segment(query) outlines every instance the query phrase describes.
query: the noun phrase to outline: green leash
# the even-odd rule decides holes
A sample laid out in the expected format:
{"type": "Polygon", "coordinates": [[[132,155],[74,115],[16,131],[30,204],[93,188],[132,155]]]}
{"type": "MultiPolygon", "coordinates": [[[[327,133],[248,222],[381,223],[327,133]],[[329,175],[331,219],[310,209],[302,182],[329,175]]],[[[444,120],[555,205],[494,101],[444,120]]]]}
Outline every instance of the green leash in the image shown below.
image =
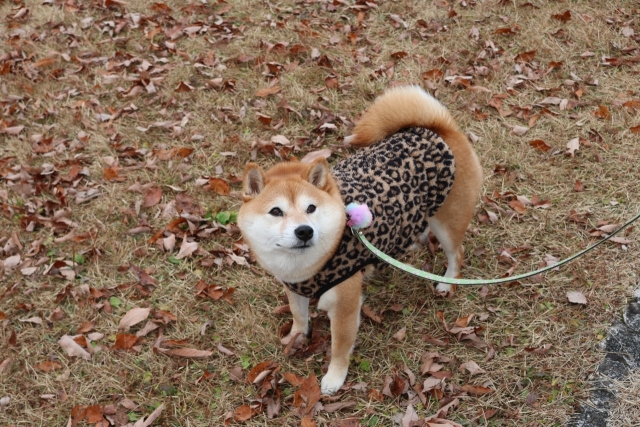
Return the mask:
{"type": "Polygon", "coordinates": [[[526,278],[552,270],[570,262],[585,254],[611,238],[640,218],[640,213],[627,222],[608,236],[589,247],[568,258],[561,261],[554,265],[545,267],[531,272],[499,279],[470,279],[450,278],[441,276],[426,272],[399,261],[387,255],[378,249],[367,240],[361,230],[352,227],[352,232],[373,254],[386,263],[391,265],[405,272],[418,277],[429,280],[442,283],[460,285],[482,285],[508,283],[526,278]]]}

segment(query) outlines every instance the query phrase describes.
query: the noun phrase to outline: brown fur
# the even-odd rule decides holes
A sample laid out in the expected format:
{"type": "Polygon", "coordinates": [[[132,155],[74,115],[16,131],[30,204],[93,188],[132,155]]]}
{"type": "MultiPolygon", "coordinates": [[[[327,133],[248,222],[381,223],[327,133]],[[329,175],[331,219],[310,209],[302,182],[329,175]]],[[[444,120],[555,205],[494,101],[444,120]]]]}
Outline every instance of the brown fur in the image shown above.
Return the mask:
{"type": "MultiPolygon", "coordinates": [[[[391,89],[377,100],[356,124],[353,135],[344,139],[357,147],[363,147],[373,144],[405,127],[424,127],[436,132],[449,146],[455,158],[456,170],[454,182],[448,197],[433,218],[429,220],[430,227],[441,243],[448,257],[449,265],[446,276],[451,277],[459,276],[463,258],[462,241],[472,217],[482,183],[482,171],[477,156],[465,135],[460,131],[447,109],[420,89],[410,86],[391,89]]],[[[293,201],[302,194],[314,194],[321,199],[325,198],[334,203],[340,199],[340,192],[329,172],[325,159],[318,159],[310,165],[294,162],[280,163],[264,173],[254,164],[248,164],[245,170],[243,199],[245,203],[240,211],[239,224],[242,231],[246,217],[269,209],[269,204],[260,202],[261,197],[268,200],[272,191],[293,201]],[[257,186],[261,187],[256,195],[252,188],[257,186]]],[[[327,374],[322,378],[322,392],[331,394],[343,384],[347,374],[349,358],[356,336],[359,320],[363,274],[358,273],[323,294],[318,305],[319,309],[326,310],[331,321],[332,343],[332,357],[327,374]]],[[[308,333],[308,299],[291,292],[286,287],[294,322],[291,332],[284,342],[300,333],[308,333]]],[[[336,234],[336,242],[329,251],[310,267],[306,273],[318,272],[336,250],[340,237],[336,234]]],[[[448,293],[451,289],[446,285],[440,284],[437,289],[443,293],[448,293]]]]}

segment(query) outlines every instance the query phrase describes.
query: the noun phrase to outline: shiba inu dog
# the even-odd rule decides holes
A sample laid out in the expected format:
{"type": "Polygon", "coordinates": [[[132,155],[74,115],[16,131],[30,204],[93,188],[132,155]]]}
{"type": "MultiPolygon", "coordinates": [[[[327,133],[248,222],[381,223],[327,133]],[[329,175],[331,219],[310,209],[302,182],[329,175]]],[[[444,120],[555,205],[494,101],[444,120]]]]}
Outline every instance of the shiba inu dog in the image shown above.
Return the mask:
{"type": "MultiPolygon", "coordinates": [[[[415,244],[426,243],[429,230],[437,237],[447,257],[446,277],[458,277],[463,260],[462,241],[473,214],[482,184],[482,170],[474,150],[445,107],[416,85],[392,88],[377,99],[356,124],[352,135],[344,139],[353,146],[364,148],[330,168],[323,157],[308,164],[296,161],[280,163],[265,171],[252,162],[246,165],[243,178],[243,204],[239,212],[238,226],[260,265],[284,284],[293,318],[293,327],[285,342],[300,333],[308,334],[308,308],[310,298],[318,298],[318,308],[327,312],[331,323],[331,362],[321,382],[322,393],[332,394],[344,384],[360,320],[361,296],[364,273],[380,262],[358,242],[347,225],[346,204],[353,202],[366,203],[373,214],[372,225],[364,230],[365,236],[384,252],[394,257],[402,255],[415,244]]],[[[449,284],[436,285],[437,292],[446,294],[452,290],[449,284]]]]}

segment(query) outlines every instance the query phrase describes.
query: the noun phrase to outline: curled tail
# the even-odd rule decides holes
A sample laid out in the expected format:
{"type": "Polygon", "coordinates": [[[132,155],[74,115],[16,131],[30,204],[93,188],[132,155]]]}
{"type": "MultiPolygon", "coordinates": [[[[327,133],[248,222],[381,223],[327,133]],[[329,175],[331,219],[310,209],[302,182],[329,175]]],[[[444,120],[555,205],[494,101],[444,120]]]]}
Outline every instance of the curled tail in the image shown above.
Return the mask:
{"type": "Polygon", "coordinates": [[[432,130],[446,140],[448,135],[452,132],[456,133],[460,132],[449,111],[437,100],[418,86],[400,86],[389,90],[379,97],[356,124],[352,135],[345,138],[345,141],[355,147],[364,147],[379,141],[403,128],[412,127],[422,127],[432,130]]]}

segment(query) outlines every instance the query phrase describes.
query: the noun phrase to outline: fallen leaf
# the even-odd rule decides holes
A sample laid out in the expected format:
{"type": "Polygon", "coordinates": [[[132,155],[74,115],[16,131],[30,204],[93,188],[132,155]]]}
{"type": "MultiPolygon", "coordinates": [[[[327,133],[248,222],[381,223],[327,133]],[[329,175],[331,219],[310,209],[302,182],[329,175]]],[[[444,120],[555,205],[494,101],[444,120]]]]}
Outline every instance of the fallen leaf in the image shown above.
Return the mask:
{"type": "Polygon", "coordinates": [[[525,348],[525,351],[535,354],[540,355],[546,354],[552,347],[552,344],[545,344],[542,346],[537,348],[529,347],[525,348]]]}
{"type": "Polygon", "coordinates": [[[578,291],[568,291],[567,294],[567,299],[571,302],[577,304],[587,304],[587,299],[582,292],[578,291]]]}
{"type": "Polygon", "coordinates": [[[351,407],[356,406],[357,402],[353,401],[340,401],[342,402],[337,402],[329,404],[323,405],[323,409],[325,412],[329,412],[329,413],[338,411],[342,409],[351,407]]]}
{"type": "Polygon", "coordinates": [[[119,322],[118,329],[128,331],[130,327],[145,320],[149,316],[150,308],[131,308],[119,322]]]}
{"type": "Polygon", "coordinates": [[[41,325],[43,323],[42,318],[35,316],[37,317],[33,317],[24,319],[19,319],[20,322],[24,322],[37,324],[41,325]]]}
{"type": "Polygon", "coordinates": [[[114,349],[127,350],[131,349],[138,341],[139,337],[138,336],[124,333],[116,334],[116,339],[113,347],[114,349]]]}
{"type": "Polygon", "coordinates": [[[259,89],[259,90],[255,92],[255,95],[259,97],[266,97],[273,94],[277,93],[281,91],[281,87],[279,86],[273,86],[271,87],[265,88],[259,89]]]}
{"type": "Polygon", "coordinates": [[[470,361],[460,365],[459,369],[462,370],[467,370],[471,376],[482,373],[485,373],[486,371],[478,366],[478,364],[474,361],[470,361]]]}
{"type": "Polygon", "coordinates": [[[400,342],[404,340],[406,333],[406,327],[404,327],[402,328],[392,336],[392,338],[400,342]]]}
{"type": "Polygon", "coordinates": [[[239,422],[243,422],[248,420],[253,416],[257,414],[257,412],[248,405],[242,405],[235,410],[234,413],[233,417],[234,421],[239,422]]]}
{"type": "Polygon", "coordinates": [[[560,14],[552,14],[551,17],[564,23],[568,22],[571,18],[571,12],[568,10],[566,10],[566,11],[560,14]]]}
{"type": "Polygon", "coordinates": [[[616,243],[627,245],[628,244],[633,243],[633,241],[625,238],[623,237],[616,236],[611,238],[610,237],[609,241],[616,243]]]}
{"type": "Polygon", "coordinates": [[[154,186],[145,191],[143,205],[146,208],[151,207],[159,203],[162,197],[162,188],[158,186],[154,186]]]}
{"type": "Polygon", "coordinates": [[[609,110],[606,106],[600,105],[599,105],[597,110],[593,112],[594,116],[595,116],[602,119],[607,120],[611,119],[611,115],[609,110]]]}
{"type": "Polygon", "coordinates": [[[169,356],[174,356],[188,358],[206,358],[212,356],[214,351],[200,350],[192,348],[183,348],[171,349],[157,348],[158,351],[169,356]]]}
{"type": "Polygon", "coordinates": [[[300,427],[317,427],[317,425],[315,421],[308,415],[307,415],[303,417],[301,421],[300,427]]]}
{"type": "Polygon", "coordinates": [[[516,125],[512,127],[512,133],[516,135],[520,136],[526,133],[529,129],[528,127],[516,125]]]}
{"type": "Polygon", "coordinates": [[[419,418],[415,410],[414,409],[412,404],[409,404],[404,415],[401,420],[401,423],[402,427],[410,427],[415,424],[412,424],[420,419],[419,418]]]}
{"type": "Polygon", "coordinates": [[[304,380],[304,377],[298,375],[290,372],[286,372],[282,373],[283,378],[292,385],[296,387],[301,385],[304,380]]]}
{"type": "Polygon", "coordinates": [[[640,125],[632,127],[631,126],[630,131],[635,134],[640,134],[640,125]]]}
{"type": "Polygon", "coordinates": [[[565,154],[572,156],[570,157],[574,157],[576,151],[579,150],[580,146],[580,139],[578,138],[574,138],[567,143],[567,150],[565,154]]]}
{"type": "Polygon", "coordinates": [[[368,317],[372,320],[377,323],[381,323],[382,321],[381,317],[371,308],[367,305],[363,305],[362,308],[362,312],[368,317]]]}
{"type": "Polygon", "coordinates": [[[182,259],[191,255],[197,250],[199,246],[197,242],[188,242],[187,239],[186,235],[183,239],[180,249],[178,253],[175,257],[177,259],[182,259]]]}
{"type": "Polygon", "coordinates": [[[492,393],[494,392],[494,390],[487,388],[483,386],[478,386],[467,384],[463,386],[462,385],[461,390],[466,392],[475,396],[479,396],[492,393]]]}
{"type": "Polygon", "coordinates": [[[309,414],[313,409],[315,405],[321,398],[321,392],[316,375],[312,373],[305,379],[298,390],[294,393],[293,406],[296,407],[300,407],[303,414],[309,414]],[[301,408],[303,404],[305,408],[301,408]]]}
{"type": "Polygon", "coordinates": [[[552,148],[545,141],[541,140],[537,139],[539,140],[534,140],[530,142],[530,144],[534,149],[545,152],[550,150],[552,148]]]}
{"type": "Polygon", "coordinates": [[[279,365],[275,362],[271,361],[265,361],[259,363],[251,369],[247,375],[246,380],[249,384],[255,383],[257,378],[266,371],[275,369],[279,365]]]}
{"type": "Polygon", "coordinates": [[[62,369],[62,365],[57,362],[53,361],[47,361],[33,366],[37,369],[48,373],[54,370],[62,369]]]}
{"type": "Polygon", "coordinates": [[[91,360],[91,355],[84,349],[78,344],[77,344],[71,336],[63,335],[58,342],[68,355],[74,357],[80,357],[86,360],[91,360]]]}
{"type": "Polygon", "coordinates": [[[229,183],[223,179],[215,177],[211,177],[209,180],[209,187],[215,194],[226,196],[230,194],[231,190],[229,183]]]}
{"type": "Polygon", "coordinates": [[[272,137],[271,138],[271,142],[278,144],[285,145],[289,145],[291,144],[290,140],[283,135],[276,135],[272,137]]]}

